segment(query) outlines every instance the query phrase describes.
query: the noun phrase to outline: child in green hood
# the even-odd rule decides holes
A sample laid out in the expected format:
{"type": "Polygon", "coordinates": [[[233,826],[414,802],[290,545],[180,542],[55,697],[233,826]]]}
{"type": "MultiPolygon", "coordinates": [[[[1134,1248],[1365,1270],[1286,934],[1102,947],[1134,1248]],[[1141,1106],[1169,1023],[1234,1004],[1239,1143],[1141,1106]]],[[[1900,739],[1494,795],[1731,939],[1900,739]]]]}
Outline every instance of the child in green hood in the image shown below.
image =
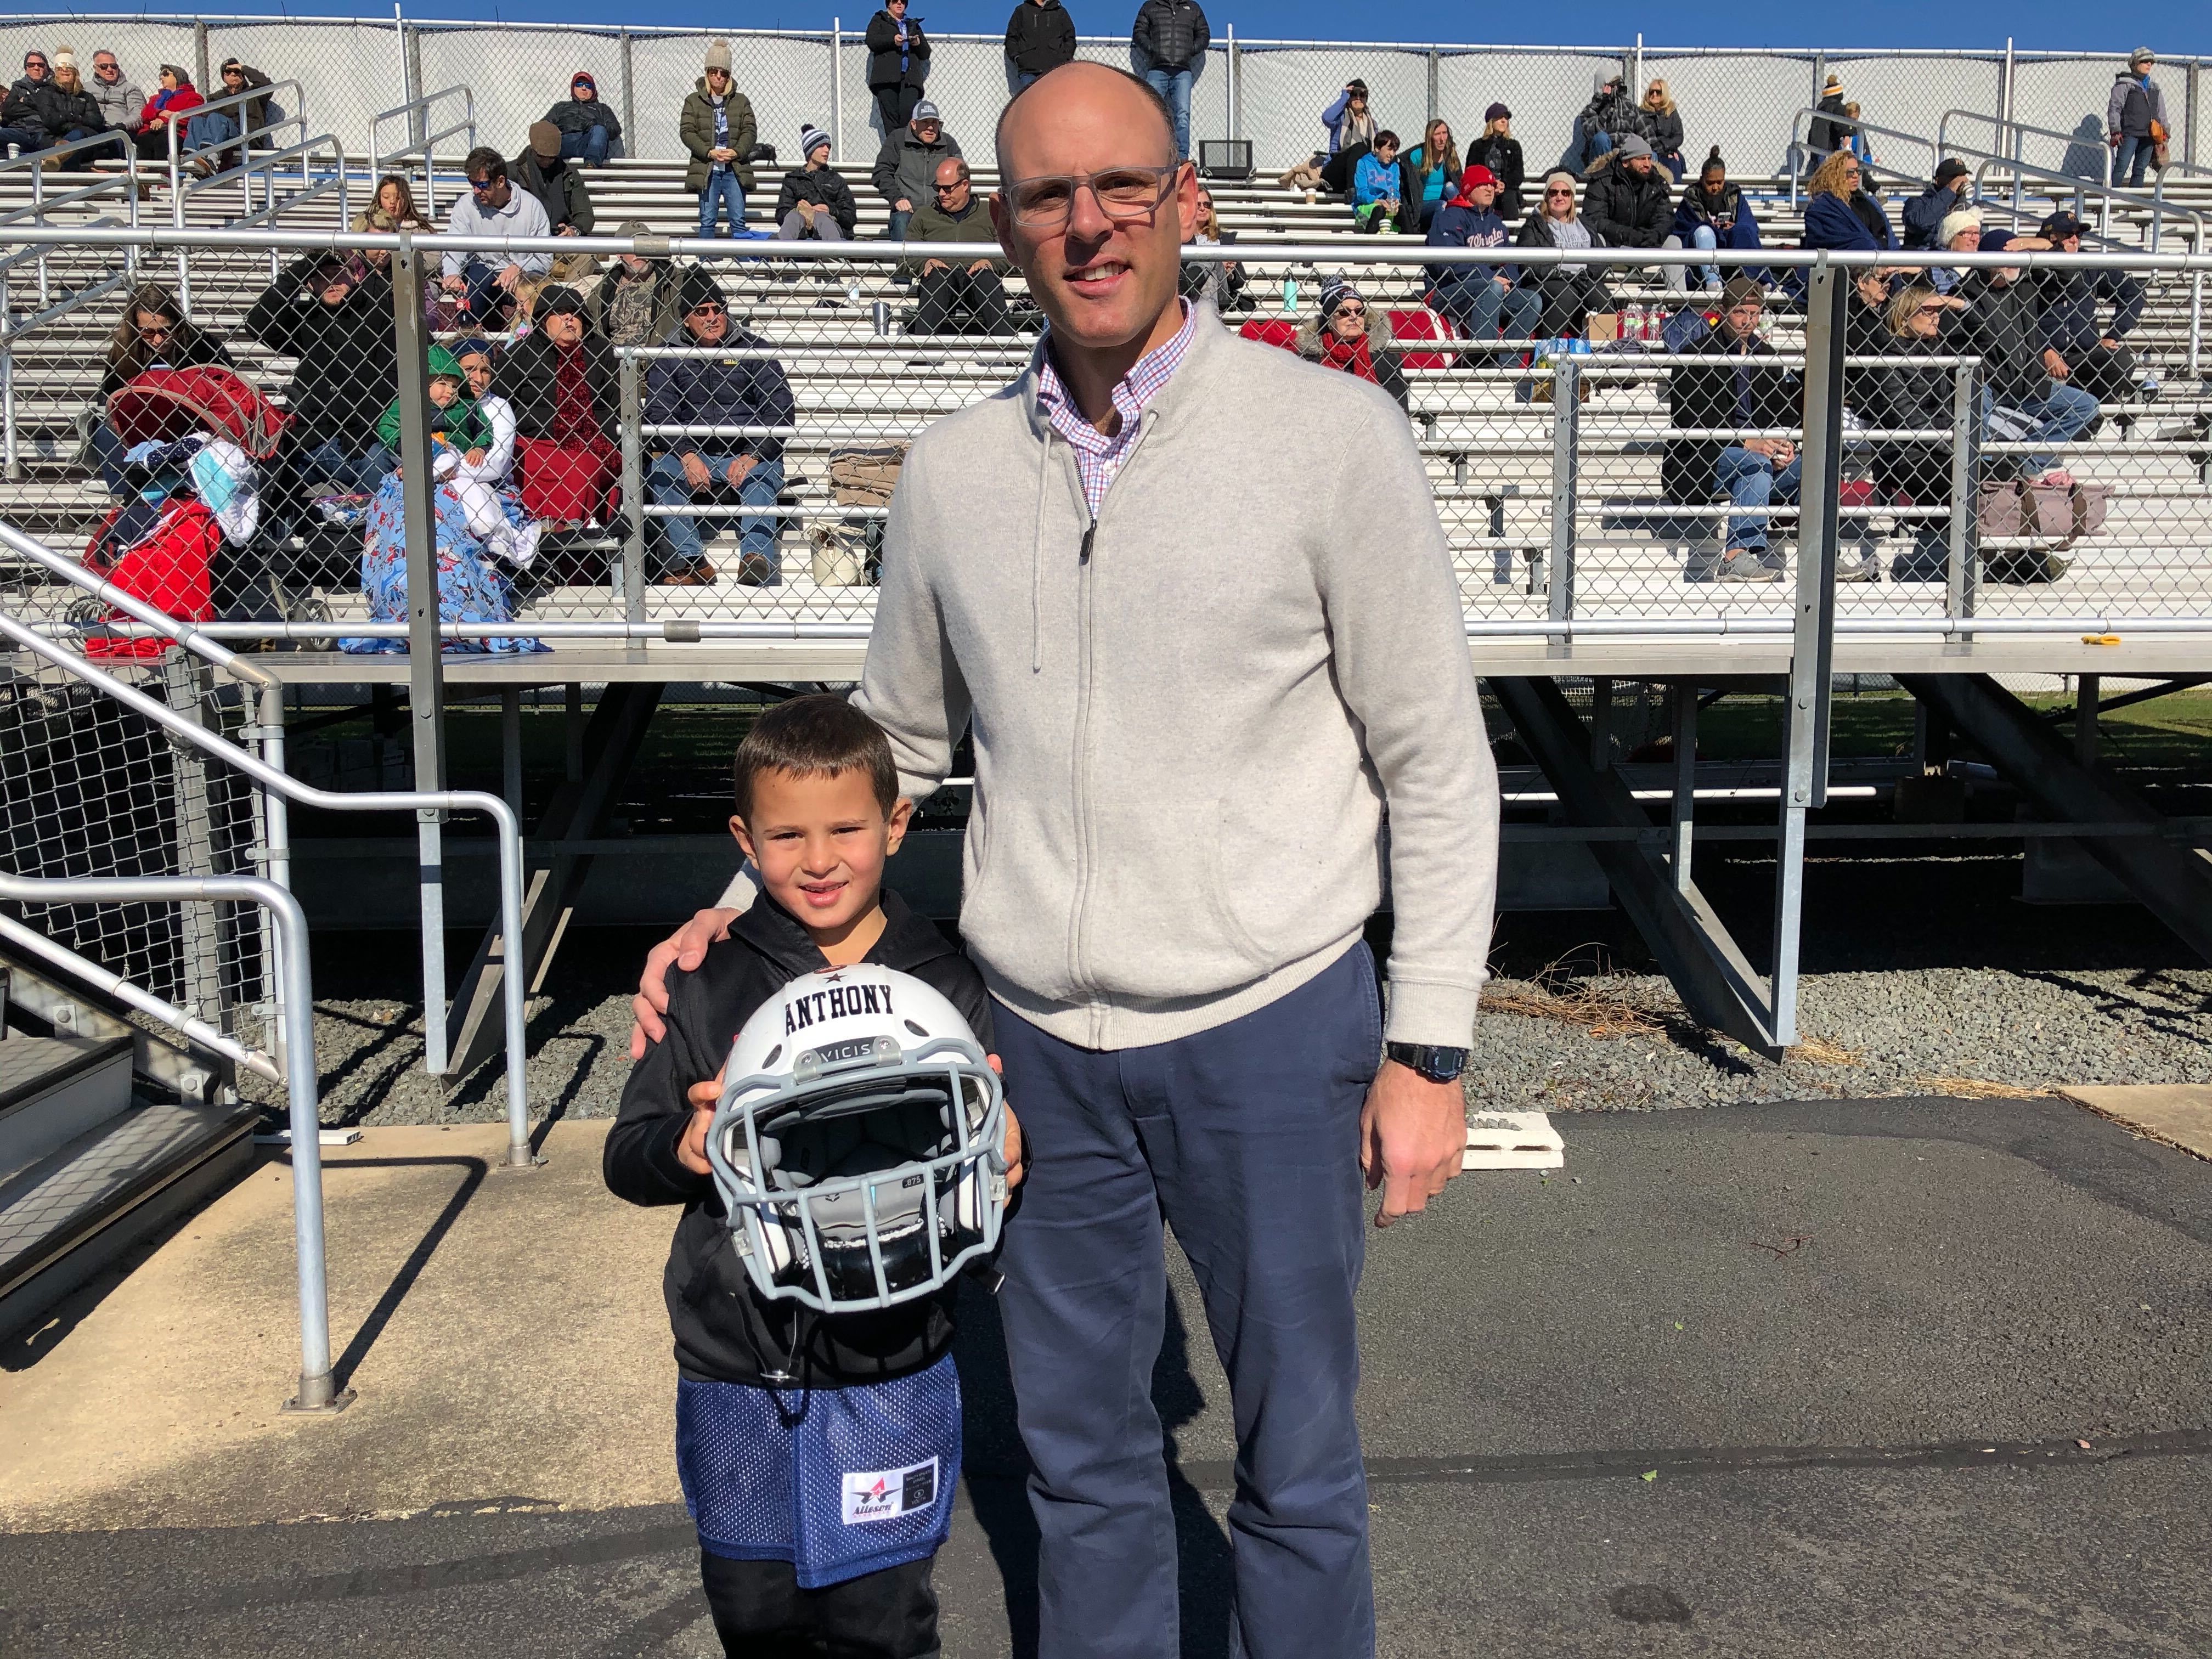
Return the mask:
{"type": "MultiPolygon", "coordinates": [[[[492,423],[470,392],[469,380],[458,359],[447,348],[433,343],[428,351],[428,392],[432,408],[433,478],[453,492],[471,530],[495,554],[523,569],[534,560],[540,526],[533,522],[519,530],[510,521],[495,486],[469,473],[482,464],[495,442],[492,423]]],[[[395,454],[401,450],[399,399],[395,398],[378,422],[379,439],[395,454]]]]}

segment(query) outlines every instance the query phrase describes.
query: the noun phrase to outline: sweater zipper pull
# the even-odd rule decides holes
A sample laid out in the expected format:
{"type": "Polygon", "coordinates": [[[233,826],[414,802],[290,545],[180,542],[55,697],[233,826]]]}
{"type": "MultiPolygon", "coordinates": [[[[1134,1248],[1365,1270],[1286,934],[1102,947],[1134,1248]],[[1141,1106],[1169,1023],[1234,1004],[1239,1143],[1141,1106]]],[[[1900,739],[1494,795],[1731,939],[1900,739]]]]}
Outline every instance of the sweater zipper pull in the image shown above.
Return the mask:
{"type": "Polygon", "coordinates": [[[1080,541],[1079,563],[1086,565],[1091,559],[1097,526],[1095,516],[1086,526],[1080,541]]]}

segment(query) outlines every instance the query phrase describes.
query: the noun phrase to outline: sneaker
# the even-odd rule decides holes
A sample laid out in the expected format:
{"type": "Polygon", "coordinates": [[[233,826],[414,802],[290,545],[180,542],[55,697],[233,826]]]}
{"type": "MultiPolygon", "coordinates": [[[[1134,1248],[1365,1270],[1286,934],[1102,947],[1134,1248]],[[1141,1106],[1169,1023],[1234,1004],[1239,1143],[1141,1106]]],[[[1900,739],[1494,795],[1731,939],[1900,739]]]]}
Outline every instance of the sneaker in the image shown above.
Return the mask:
{"type": "Polygon", "coordinates": [[[1729,550],[1723,558],[1715,573],[1716,579],[1722,581],[1745,582],[1774,582],[1782,580],[1782,570],[1765,562],[1766,553],[1765,549],[1746,548],[1729,550]]]}
{"type": "Polygon", "coordinates": [[[1879,581],[1881,574],[1879,557],[1872,549],[1867,549],[1853,558],[1838,560],[1836,580],[1839,583],[1864,583],[1879,581]]]}

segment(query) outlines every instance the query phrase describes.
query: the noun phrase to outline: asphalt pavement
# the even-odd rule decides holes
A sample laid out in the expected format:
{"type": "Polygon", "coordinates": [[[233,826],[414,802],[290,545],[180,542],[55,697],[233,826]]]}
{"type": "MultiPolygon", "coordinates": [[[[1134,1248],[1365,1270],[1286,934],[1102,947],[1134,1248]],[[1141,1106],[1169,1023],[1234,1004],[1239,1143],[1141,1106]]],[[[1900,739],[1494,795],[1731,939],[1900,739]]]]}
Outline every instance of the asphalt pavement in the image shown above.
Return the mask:
{"type": "MultiPolygon", "coordinates": [[[[2198,1655],[2212,1649],[2212,1166],[2057,1101],[1869,1100],[1561,1116],[1565,1170],[1468,1177],[1434,1213],[1373,1237],[1361,1298],[1380,1648],[1385,1655],[2038,1656],[2198,1655]]],[[[717,1650],[697,1590],[693,1540],[680,1507],[561,1511],[525,1493],[461,1492],[427,1513],[243,1526],[0,1535],[0,1650],[11,1655],[710,1655],[717,1650]]],[[[969,1478],[938,1576],[948,1659],[1036,1651],[1030,1532],[991,1302],[977,1293],[963,1322],[969,1478]]],[[[1175,1469],[1184,1570],[1184,1654],[1227,1655],[1231,1546],[1221,1518],[1231,1486],[1227,1394],[1179,1258],[1169,1340],[1154,1378],[1175,1469]]]]}

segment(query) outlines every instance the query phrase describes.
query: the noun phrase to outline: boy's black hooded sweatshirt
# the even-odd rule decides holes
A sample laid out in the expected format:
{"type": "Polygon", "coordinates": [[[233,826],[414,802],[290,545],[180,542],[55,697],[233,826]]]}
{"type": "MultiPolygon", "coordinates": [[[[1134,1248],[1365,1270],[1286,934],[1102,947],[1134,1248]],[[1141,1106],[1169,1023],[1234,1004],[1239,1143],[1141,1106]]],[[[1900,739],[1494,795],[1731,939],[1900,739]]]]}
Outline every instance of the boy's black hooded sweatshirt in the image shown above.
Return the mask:
{"type": "MultiPolygon", "coordinates": [[[[884,1380],[921,1370],[942,1356],[952,1336],[951,1289],[878,1312],[823,1316],[793,1301],[760,1298],[738,1255],[713,1178],[692,1174],[678,1160],[677,1149],[691,1115],[686,1091],[720,1072],[738,1031],[755,1012],[788,981],[830,965],[811,938],[791,915],[763,893],[692,974],[671,973],[667,1034],[632,1070],[604,1156],[604,1176],[612,1193],[637,1205],[683,1204],[663,1281],[679,1370],[687,1377],[741,1383],[831,1387],[884,1380]]],[[[913,975],[951,1000],[988,1053],[993,1042],[988,997],[977,971],[927,919],[916,915],[888,888],[882,895],[887,926],[865,961],[913,975]]]]}

